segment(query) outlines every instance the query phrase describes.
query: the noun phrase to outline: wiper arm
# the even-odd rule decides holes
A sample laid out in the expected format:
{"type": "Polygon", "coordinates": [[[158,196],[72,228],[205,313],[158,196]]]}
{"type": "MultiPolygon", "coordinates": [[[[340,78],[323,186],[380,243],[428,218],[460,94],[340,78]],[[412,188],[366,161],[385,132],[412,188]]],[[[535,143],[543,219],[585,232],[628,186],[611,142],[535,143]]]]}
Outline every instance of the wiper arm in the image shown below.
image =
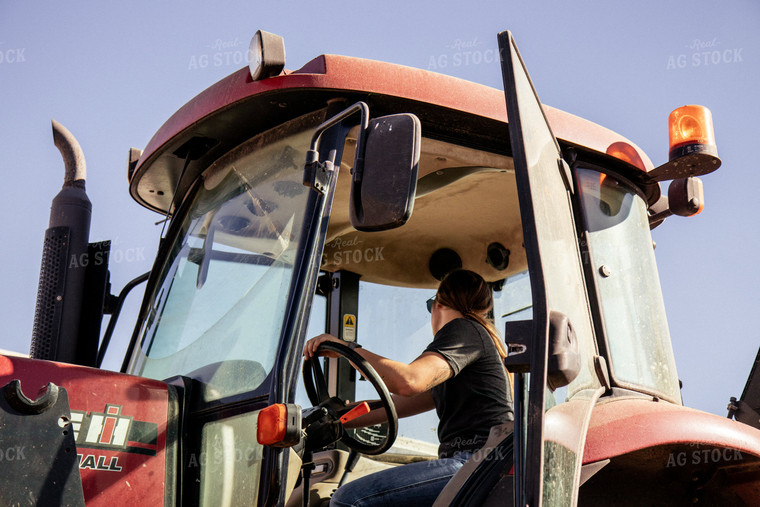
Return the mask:
{"type": "Polygon", "coordinates": [[[197,289],[200,290],[204,285],[207,278],[209,265],[211,258],[211,253],[213,248],[215,227],[213,223],[216,213],[216,209],[207,215],[204,220],[206,228],[206,235],[203,241],[202,249],[199,250],[197,258],[194,260],[199,266],[196,282],[197,289]]]}
{"type": "Polygon", "coordinates": [[[211,255],[213,248],[215,227],[209,226],[207,234],[204,239],[203,246],[200,252],[199,266],[196,283],[196,287],[200,290],[204,285],[208,275],[208,271],[211,259],[211,255]]]}

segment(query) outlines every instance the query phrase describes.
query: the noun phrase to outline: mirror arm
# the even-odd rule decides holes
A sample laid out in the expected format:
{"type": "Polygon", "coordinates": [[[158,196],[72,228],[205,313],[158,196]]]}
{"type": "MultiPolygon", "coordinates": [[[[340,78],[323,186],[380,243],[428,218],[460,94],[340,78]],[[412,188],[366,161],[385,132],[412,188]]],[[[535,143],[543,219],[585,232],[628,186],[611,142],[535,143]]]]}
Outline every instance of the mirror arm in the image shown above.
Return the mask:
{"type": "MultiPolygon", "coordinates": [[[[359,159],[363,162],[363,155],[365,134],[369,123],[369,109],[366,103],[360,101],[347,108],[319,125],[315,130],[311,140],[310,149],[307,151],[303,184],[321,193],[325,194],[328,181],[328,174],[334,170],[334,160],[335,154],[331,153],[329,159],[324,162],[320,162],[319,146],[322,134],[332,127],[346,120],[357,113],[361,114],[359,122],[360,130],[357,143],[357,154],[361,154],[359,159]]],[[[360,175],[361,168],[354,170],[354,177],[357,178],[357,171],[360,175]]]]}
{"type": "Polygon", "coordinates": [[[334,159],[327,160],[323,162],[318,161],[319,153],[315,151],[310,150],[307,154],[307,160],[305,165],[304,180],[304,185],[316,190],[324,195],[327,190],[327,186],[329,182],[328,176],[334,169],[334,159]]]}
{"type": "Polygon", "coordinates": [[[148,280],[151,272],[148,271],[127,283],[117,297],[109,296],[109,299],[112,301],[111,308],[108,308],[103,312],[111,314],[107,328],[105,332],[99,349],[97,354],[96,365],[97,369],[101,367],[103,360],[116,324],[120,314],[124,301],[131,290],[138,285],[148,280]]]}

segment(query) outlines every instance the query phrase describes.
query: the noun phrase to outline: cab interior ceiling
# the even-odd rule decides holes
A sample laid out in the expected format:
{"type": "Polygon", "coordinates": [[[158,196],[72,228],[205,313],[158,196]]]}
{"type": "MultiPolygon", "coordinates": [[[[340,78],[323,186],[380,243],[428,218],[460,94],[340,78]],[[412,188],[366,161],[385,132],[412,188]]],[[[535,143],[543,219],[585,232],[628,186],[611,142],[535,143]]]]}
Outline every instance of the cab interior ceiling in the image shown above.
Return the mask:
{"type": "Polygon", "coordinates": [[[322,260],[322,270],[329,271],[348,270],[360,275],[364,281],[400,286],[435,288],[439,282],[430,271],[429,263],[434,253],[441,249],[452,249],[461,259],[462,267],[478,272],[488,281],[500,281],[527,268],[512,157],[510,157],[425,137],[422,138],[417,190],[412,215],[407,223],[395,229],[379,232],[359,232],[352,227],[349,219],[350,171],[356,144],[350,133],[344,149],[322,260]],[[508,266],[498,270],[486,261],[488,246],[496,242],[510,251],[508,266]]]}

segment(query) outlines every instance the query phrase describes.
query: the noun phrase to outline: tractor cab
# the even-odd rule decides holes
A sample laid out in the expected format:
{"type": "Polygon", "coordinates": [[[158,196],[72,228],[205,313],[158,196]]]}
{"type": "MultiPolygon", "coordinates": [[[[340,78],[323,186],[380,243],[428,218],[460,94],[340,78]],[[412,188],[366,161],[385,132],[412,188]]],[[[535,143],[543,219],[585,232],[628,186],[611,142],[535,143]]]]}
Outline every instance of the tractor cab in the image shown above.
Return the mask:
{"type": "MultiPolygon", "coordinates": [[[[436,417],[431,413],[396,422],[383,387],[366,371],[355,372],[348,360],[330,359],[301,378],[301,349],[306,338],[324,332],[397,360],[412,361],[432,339],[425,303],[446,273],[460,267],[480,273],[493,287],[495,320],[511,353],[505,364],[513,375],[515,425],[492,444],[499,450],[440,502],[479,505],[507,493],[519,503],[571,504],[577,501],[587,432],[593,408],[604,395],[680,406],[679,388],[649,230],[656,210],[659,220],[672,213],[660,194],[659,180],[692,177],[718,168],[708,137],[679,168],[653,167],[646,155],[623,137],[572,115],[541,106],[512,38],[501,34],[506,93],[427,72],[347,58],[322,56],[293,73],[268,70],[266,62],[249,75],[244,70],[196,98],[161,129],[133,169],[129,187],[139,202],[173,217],[154,272],[128,372],[160,380],[176,376],[186,392],[184,458],[205,453],[207,462],[183,480],[184,494],[204,502],[219,498],[303,502],[305,485],[316,503],[326,501],[339,483],[381,468],[436,457],[436,417]],[[338,421],[347,411],[341,403],[380,398],[390,417],[389,425],[344,431],[338,421]],[[364,453],[359,462],[343,448],[364,453]]],[[[256,55],[280,54],[266,46],[269,35],[261,33],[254,40],[256,55]]],[[[672,194],[672,204],[702,198],[700,193],[672,194]]]]}
{"type": "Polygon", "coordinates": [[[672,113],[671,160],[657,168],[632,141],[571,114],[541,105],[510,33],[499,34],[504,90],[498,90],[425,71],[361,59],[322,55],[296,71],[285,71],[282,39],[260,31],[251,43],[251,65],[204,91],[170,118],[143,151],[130,151],[129,190],[138,203],[170,217],[122,371],[164,382],[171,394],[166,488],[174,488],[169,503],[212,505],[322,505],[340,484],[380,469],[437,457],[436,417],[433,412],[398,421],[386,386],[349,346],[355,343],[384,356],[411,363],[433,339],[426,304],[444,275],[458,267],[476,271],[491,285],[494,298],[493,318],[507,348],[514,423],[492,430],[492,438],[442,493],[436,505],[524,505],[627,504],[646,490],[666,504],[699,498],[722,503],[739,500],[752,505],[759,479],[760,433],[745,425],[683,408],[650,232],[669,215],[696,215],[704,204],[698,177],[719,167],[708,110],[690,105],[672,113]],[[325,331],[345,341],[340,358],[302,363],[304,341],[325,331]],[[357,414],[345,404],[363,400],[387,412],[388,424],[349,430],[342,425],[357,414]],[[668,457],[695,443],[721,459],[668,468],[668,457]],[[668,196],[661,195],[660,182],[671,180],[668,196]]]}

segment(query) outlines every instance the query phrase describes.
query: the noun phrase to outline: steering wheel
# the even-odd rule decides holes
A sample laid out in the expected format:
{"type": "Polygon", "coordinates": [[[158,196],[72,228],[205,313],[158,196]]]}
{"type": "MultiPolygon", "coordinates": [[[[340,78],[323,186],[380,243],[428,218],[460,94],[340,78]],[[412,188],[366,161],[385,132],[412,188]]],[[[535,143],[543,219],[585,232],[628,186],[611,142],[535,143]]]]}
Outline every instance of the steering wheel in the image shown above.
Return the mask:
{"type": "MultiPolygon", "coordinates": [[[[373,445],[358,441],[345,431],[340,440],[350,448],[364,454],[371,455],[381,454],[389,449],[395,441],[398,431],[398,417],[392,397],[385,384],[373,367],[355,351],[344,345],[333,342],[322,342],[315,351],[328,350],[338,354],[351,362],[354,366],[373,386],[380,397],[380,403],[386,412],[388,421],[388,432],[381,444],[373,445]]],[[[316,406],[330,399],[324,374],[318,360],[314,357],[304,361],[303,368],[303,379],[306,392],[311,403],[316,406]]]]}

